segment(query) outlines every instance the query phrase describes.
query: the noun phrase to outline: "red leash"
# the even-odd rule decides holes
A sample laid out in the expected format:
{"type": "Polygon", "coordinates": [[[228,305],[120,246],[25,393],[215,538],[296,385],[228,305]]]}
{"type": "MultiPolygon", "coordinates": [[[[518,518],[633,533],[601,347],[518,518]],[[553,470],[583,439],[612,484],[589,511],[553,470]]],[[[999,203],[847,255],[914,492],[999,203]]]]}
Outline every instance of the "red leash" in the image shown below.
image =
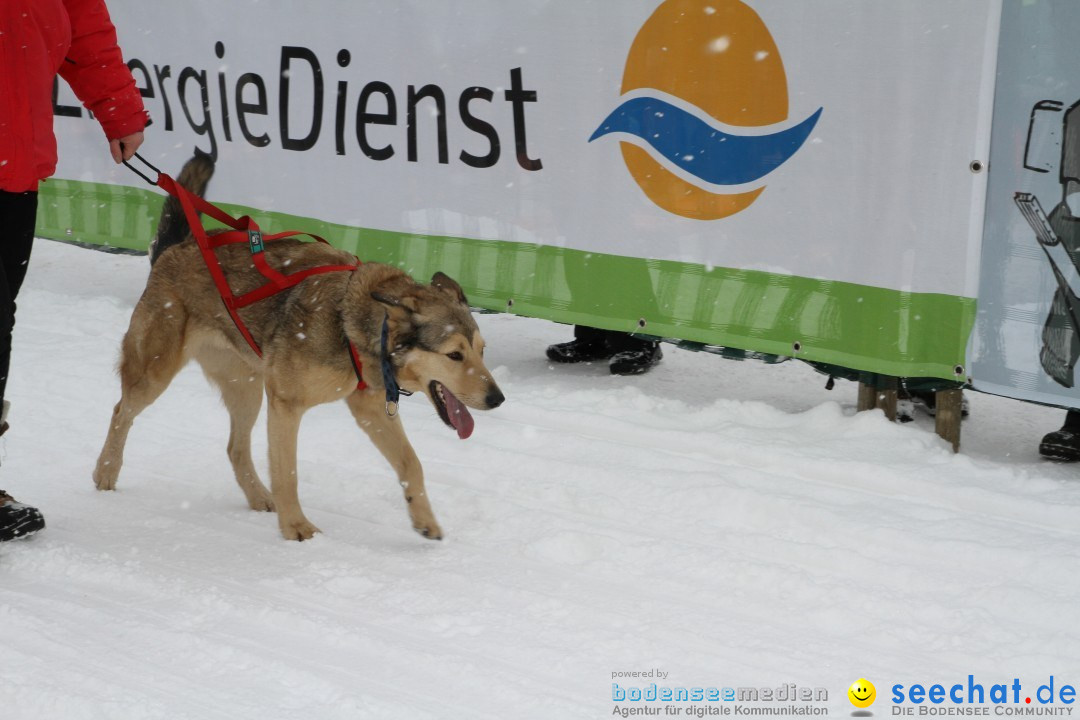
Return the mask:
{"type": "MultiPolygon", "coordinates": [[[[334,272],[354,272],[361,264],[358,258],[355,265],[327,265],[310,268],[285,275],[270,266],[264,253],[265,243],[284,238],[305,235],[328,245],[326,240],[313,234],[296,231],[288,231],[264,236],[255,221],[249,216],[234,218],[212,204],[186,190],[171,177],[165,174],[136,154],[138,159],[159,174],[156,180],[151,179],[125,161],[125,165],[152,185],[159,186],[179,201],[208,270],[234,324],[257,356],[262,357],[262,351],[249,330],[238,314],[238,310],[296,285],[313,275],[334,272]],[[215,252],[216,247],[244,242],[249,245],[254,265],[267,280],[265,284],[238,297],[232,292],[215,252]],[[209,236],[203,227],[199,217],[200,211],[233,229],[209,236]]],[[[355,345],[349,340],[350,359],[358,379],[357,390],[363,390],[368,387],[362,376],[362,363],[355,345]]]]}

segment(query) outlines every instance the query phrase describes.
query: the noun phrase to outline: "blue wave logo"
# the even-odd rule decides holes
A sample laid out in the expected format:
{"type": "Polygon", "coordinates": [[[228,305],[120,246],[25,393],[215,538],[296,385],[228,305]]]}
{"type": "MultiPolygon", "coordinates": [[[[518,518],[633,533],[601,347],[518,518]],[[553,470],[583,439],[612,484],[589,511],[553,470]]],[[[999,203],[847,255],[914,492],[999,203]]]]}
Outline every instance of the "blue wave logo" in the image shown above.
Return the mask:
{"type": "Polygon", "coordinates": [[[738,135],[721,130],[691,113],[661,99],[648,97],[638,97],[623,102],[601,124],[589,138],[589,142],[611,133],[624,133],[640,138],[661,156],[699,180],[716,185],[739,185],[760,180],[785,162],[799,150],[813,130],[822,112],[822,107],[797,125],[770,134],[738,135]]]}
{"type": "Polygon", "coordinates": [[[788,84],[781,52],[764,21],[745,0],[662,0],[639,30],[627,54],[618,104],[593,133],[590,141],[610,134],[619,139],[619,151],[630,175],[649,200],[663,210],[685,218],[708,221],[730,217],[750,207],[765,190],[765,178],[799,151],[820,120],[821,108],[797,125],[789,114],[788,84]]]}

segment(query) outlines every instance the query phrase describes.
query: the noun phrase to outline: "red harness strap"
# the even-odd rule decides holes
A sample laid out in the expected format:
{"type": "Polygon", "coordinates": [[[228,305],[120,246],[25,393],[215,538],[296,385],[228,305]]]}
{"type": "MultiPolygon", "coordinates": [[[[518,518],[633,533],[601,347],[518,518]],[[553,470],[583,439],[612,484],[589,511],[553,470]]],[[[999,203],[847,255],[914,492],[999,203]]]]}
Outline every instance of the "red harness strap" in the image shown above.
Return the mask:
{"type": "MultiPolygon", "coordinates": [[[[255,353],[261,358],[261,349],[238,314],[239,309],[292,287],[313,275],[332,272],[353,272],[360,266],[359,260],[353,265],[329,265],[310,268],[285,275],[270,266],[263,250],[265,242],[300,235],[305,235],[325,244],[324,239],[314,234],[289,231],[263,236],[258,226],[250,216],[234,218],[202,198],[189,192],[167,174],[159,173],[156,184],[179,200],[208,270],[227,309],[238,330],[255,353]],[[216,248],[235,243],[247,243],[251,247],[253,264],[269,282],[238,297],[233,294],[215,253],[216,248]],[[209,236],[203,227],[198,215],[199,211],[234,229],[209,236]]],[[[350,358],[358,379],[357,389],[363,390],[368,387],[363,378],[359,354],[353,343],[349,341],[350,358]]]]}

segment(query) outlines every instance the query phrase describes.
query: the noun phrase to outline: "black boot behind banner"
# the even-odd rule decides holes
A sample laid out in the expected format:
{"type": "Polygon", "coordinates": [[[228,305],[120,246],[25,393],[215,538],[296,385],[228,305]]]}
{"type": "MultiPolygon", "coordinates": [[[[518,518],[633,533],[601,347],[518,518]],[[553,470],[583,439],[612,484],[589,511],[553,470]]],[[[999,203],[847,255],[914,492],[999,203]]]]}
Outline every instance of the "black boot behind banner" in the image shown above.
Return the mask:
{"type": "Polygon", "coordinates": [[[611,358],[609,366],[610,372],[615,375],[636,375],[646,373],[659,363],[663,356],[659,342],[634,337],[626,333],[610,333],[608,337],[608,347],[615,352],[611,358]]]}
{"type": "Polygon", "coordinates": [[[575,329],[575,339],[569,342],[551,345],[546,350],[547,357],[554,362],[567,363],[576,363],[610,359],[609,370],[614,375],[634,375],[646,373],[659,362],[663,355],[658,342],[636,338],[628,333],[604,330],[578,325],[575,329]]]}
{"type": "Polygon", "coordinates": [[[18,502],[4,491],[0,491],[0,542],[27,537],[45,528],[45,521],[40,511],[34,508],[18,502]]]}
{"type": "Polygon", "coordinates": [[[573,341],[550,345],[545,352],[547,356],[552,362],[567,363],[578,363],[609,359],[616,351],[609,348],[608,339],[609,331],[578,325],[575,329],[575,337],[573,341]]]}
{"type": "Polygon", "coordinates": [[[1080,411],[1070,410],[1067,415],[1064,426],[1059,430],[1049,433],[1043,438],[1039,448],[1040,454],[1048,458],[1061,461],[1072,462],[1080,460],[1080,411]]]}

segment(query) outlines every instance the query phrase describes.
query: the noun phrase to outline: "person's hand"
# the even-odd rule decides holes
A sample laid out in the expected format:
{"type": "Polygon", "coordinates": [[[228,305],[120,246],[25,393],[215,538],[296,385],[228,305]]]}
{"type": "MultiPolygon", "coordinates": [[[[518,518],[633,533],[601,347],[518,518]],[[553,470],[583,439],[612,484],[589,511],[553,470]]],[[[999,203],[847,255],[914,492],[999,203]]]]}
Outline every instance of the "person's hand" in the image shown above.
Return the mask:
{"type": "Polygon", "coordinates": [[[118,164],[131,158],[144,141],[144,133],[140,131],[118,139],[110,140],[110,152],[114,162],[118,164]]]}

